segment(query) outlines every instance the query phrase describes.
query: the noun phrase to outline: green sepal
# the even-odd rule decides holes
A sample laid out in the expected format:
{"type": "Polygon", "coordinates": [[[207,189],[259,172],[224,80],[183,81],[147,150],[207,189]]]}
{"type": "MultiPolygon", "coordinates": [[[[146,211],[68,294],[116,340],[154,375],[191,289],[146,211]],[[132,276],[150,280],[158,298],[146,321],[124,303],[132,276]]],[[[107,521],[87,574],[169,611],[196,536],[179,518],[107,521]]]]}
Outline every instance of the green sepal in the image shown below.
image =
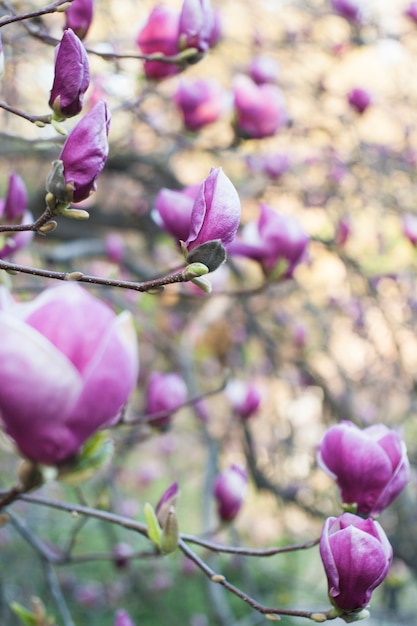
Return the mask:
{"type": "Polygon", "coordinates": [[[17,602],[12,602],[9,606],[12,611],[16,614],[25,626],[37,626],[37,621],[36,617],[33,612],[27,609],[23,606],[17,602]]]}
{"type": "Polygon", "coordinates": [[[161,539],[162,531],[160,526],[155,512],[151,504],[146,503],[144,508],[144,512],[147,525],[147,530],[149,539],[154,543],[158,549],[161,549],[161,539]]]}
{"type": "Polygon", "coordinates": [[[88,479],[112,456],[114,449],[113,441],[109,437],[107,431],[99,431],[87,440],[80,452],[72,461],[58,467],[58,479],[69,484],[77,484],[88,479]]]}

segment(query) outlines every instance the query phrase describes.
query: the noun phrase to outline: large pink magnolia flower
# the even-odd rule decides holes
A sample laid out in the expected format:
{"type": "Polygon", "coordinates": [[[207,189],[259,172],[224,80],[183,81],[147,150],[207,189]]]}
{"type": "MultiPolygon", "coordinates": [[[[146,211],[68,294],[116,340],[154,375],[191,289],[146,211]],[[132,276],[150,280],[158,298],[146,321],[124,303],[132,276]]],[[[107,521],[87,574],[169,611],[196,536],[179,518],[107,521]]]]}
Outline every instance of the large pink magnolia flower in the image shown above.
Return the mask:
{"type": "Polygon", "coordinates": [[[78,452],[83,444],[96,430],[113,422],[125,405],[136,383],[138,371],[137,346],[131,316],[127,311],[117,316],[108,306],[76,284],[70,283],[46,290],[29,303],[16,303],[3,289],[0,299],[0,417],[6,432],[13,439],[21,453],[33,461],[48,465],[56,465],[68,460],[78,452]]]}

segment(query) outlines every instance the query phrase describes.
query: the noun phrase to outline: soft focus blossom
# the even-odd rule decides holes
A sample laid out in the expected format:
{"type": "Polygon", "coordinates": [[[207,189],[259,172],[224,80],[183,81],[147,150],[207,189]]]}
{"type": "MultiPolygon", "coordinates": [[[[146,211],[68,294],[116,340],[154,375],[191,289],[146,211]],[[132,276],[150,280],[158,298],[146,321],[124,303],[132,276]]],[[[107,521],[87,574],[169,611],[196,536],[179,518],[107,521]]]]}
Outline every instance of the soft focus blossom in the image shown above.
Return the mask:
{"type": "Polygon", "coordinates": [[[228,254],[244,256],[258,261],[261,265],[265,274],[270,275],[277,267],[280,262],[284,262],[283,276],[291,278],[296,267],[304,258],[309,240],[308,236],[294,216],[279,213],[267,204],[260,204],[260,215],[257,221],[249,222],[243,229],[241,235],[237,237],[233,243],[228,246],[228,254]]]}
{"type": "Polygon", "coordinates": [[[352,227],[350,218],[347,214],[339,220],[336,226],[334,240],[334,244],[341,246],[345,245],[349,238],[351,234],[352,227]]]}
{"type": "Polygon", "coordinates": [[[184,78],[181,82],[174,96],[174,101],[181,111],[184,123],[187,129],[191,131],[197,131],[208,124],[215,122],[221,115],[223,108],[223,91],[217,81],[208,79],[203,79],[185,80],[184,78]]]}
{"type": "Polygon", "coordinates": [[[357,113],[362,114],[365,112],[372,103],[372,97],[368,91],[364,89],[358,88],[354,88],[348,93],[347,98],[349,104],[357,113]]]}
{"type": "Polygon", "coordinates": [[[234,411],[241,419],[246,420],[253,416],[258,410],[262,400],[262,395],[258,386],[252,382],[246,382],[236,379],[230,381],[227,385],[225,391],[234,411]]]}
{"type": "Polygon", "coordinates": [[[93,0],[72,0],[71,4],[65,12],[65,29],[72,29],[80,39],[84,39],[91,25],[93,17],[93,0]]]}
{"type": "Polygon", "coordinates": [[[263,159],[262,168],[263,172],[271,178],[277,181],[285,173],[289,170],[291,166],[291,162],[289,156],[284,153],[272,153],[270,154],[264,155],[263,159]]]}
{"type": "Polygon", "coordinates": [[[181,191],[164,188],[159,191],[155,200],[154,208],[151,214],[155,222],[163,229],[171,235],[179,242],[187,239],[190,231],[192,208],[200,185],[188,186],[181,191]]]}
{"type": "Polygon", "coordinates": [[[110,113],[105,102],[100,100],[80,121],[69,134],[59,157],[63,163],[65,183],[73,188],[71,202],[77,203],[87,198],[96,188],[96,181],[106,162],[109,148],[107,138],[110,122],[110,113]]]}
{"type": "Polygon", "coordinates": [[[179,374],[173,373],[164,374],[156,371],[151,374],[146,392],[146,408],[147,420],[152,424],[159,427],[169,425],[171,413],[177,409],[185,403],[188,395],[186,384],[183,379],[179,374]]]}
{"type": "Polygon", "coordinates": [[[54,79],[49,100],[49,105],[59,117],[70,117],[81,113],[84,94],[88,88],[90,77],[88,58],[84,47],[79,38],[74,34],[73,30],[69,29],[64,31],[61,43],[57,46],[55,57],[54,79]]]}
{"type": "Polygon", "coordinates": [[[402,228],[404,236],[406,237],[413,246],[417,246],[417,215],[411,214],[405,214],[402,219],[402,228]]]}
{"type": "Polygon", "coordinates": [[[333,10],[340,16],[344,18],[348,21],[354,24],[358,25],[362,23],[363,19],[363,15],[361,6],[357,0],[331,0],[331,5],[333,10]]]}
{"type": "MultiPolygon", "coordinates": [[[[17,173],[13,172],[10,176],[5,199],[0,199],[0,223],[12,225],[27,224],[33,223],[34,219],[32,214],[27,208],[28,197],[25,185],[22,179],[17,173]]],[[[6,258],[20,249],[28,245],[31,241],[33,237],[33,232],[29,231],[11,233],[0,233],[0,258],[6,258]]]]}
{"type": "Polygon", "coordinates": [[[227,246],[234,239],[240,220],[240,201],[237,191],[229,179],[220,167],[212,169],[208,177],[204,180],[199,189],[192,210],[190,232],[185,243],[188,252],[200,245],[213,240],[219,240],[223,246],[227,246]]]}
{"type": "Polygon", "coordinates": [[[417,1],[412,1],[408,6],[404,12],[404,15],[409,18],[415,23],[417,24],[417,1]]]}
{"type": "Polygon", "coordinates": [[[124,569],[128,566],[133,555],[134,551],[131,545],[124,542],[117,542],[113,547],[112,553],[113,561],[115,565],[118,569],[124,569]]]}
{"type": "Polygon", "coordinates": [[[266,83],[274,83],[277,79],[279,68],[277,61],[272,57],[265,55],[257,55],[252,59],[248,68],[248,73],[252,80],[259,85],[266,83]]]}
{"type": "Polygon", "coordinates": [[[392,559],[392,548],[381,526],[375,521],[369,518],[365,519],[349,513],[344,513],[339,518],[331,517],[326,520],[323,527],[320,540],[320,554],[328,581],[329,597],[331,602],[337,607],[347,612],[358,610],[367,606],[374,590],[384,579],[388,573],[392,559]]]}
{"type": "Polygon", "coordinates": [[[126,312],[116,316],[108,306],[75,283],[67,283],[58,287],[47,289],[29,303],[15,303],[4,298],[0,318],[1,337],[0,348],[0,417],[6,431],[15,442],[21,453],[33,461],[48,465],[55,465],[69,460],[93,433],[116,419],[136,384],[138,369],[137,345],[130,313],[126,312]]]}
{"type": "Polygon", "coordinates": [[[123,609],[119,609],[116,613],[115,617],[114,626],[135,626],[135,625],[127,611],[123,609]]]}
{"type": "Polygon", "coordinates": [[[236,120],[236,130],[238,135],[244,138],[251,138],[258,139],[274,135],[279,129],[287,123],[287,113],[282,92],[276,85],[268,84],[258,85],[247,76],[241,75],[236,77],[233,83],[234,101],[236,120]]]}
{"type": "Polygon", "coordinates": [[[347,504],[356,504],[358,513],[365,515],[377,515],[397,497],[409,480],[410,472],[405,443],[400,439],[399,435],[382,424],[377,424],[361,430],[351,422],[345,421],[332,427],[325,433],[318,451],[318,464],[334,478],[341,492],[342,501],[347,504]]]}
{"type": "Polygon", "coordinates": [[[179,21],[179,41],[180,49],[195,48],[200,52],[205,53],[209,48],[213,39],[213,33],[217,38],[217,26],[215,22],[215,16],[211,5],[210,0],[184,0],[181,11],[179,21]]]}
{"type": "Polygon", "coordinates": [[[173,506],[175,508],[176,503],[179,494],[178,483],[174,482],[164,492],[155,508],[155,512],[161,527],[164,527],[166,521],[170,510],[173,506]]]}
{"type": "MultiPolygon", "coordinates": [[[[178,11],[168,7],[160,6],[156,6],[151,12],[146,22],[137,35],[136,42],[142,53],[149,55],[158,52],[162,53],[165,56],[173,56],[179,53],[178,41],[179,33],[179,21],[180,17],[178,11]]],[[[178,65],[156,61],[144,61],[144,70],[147,77],[154,79],[161,79],[178,73],[181,69],[178,65]]]]}
{"type": "Polygon", "coordinates": [[[242,506],[246,495],[247,485],[248,481],[246,471],[234,464],[218,474],[214,482],[213,491],[217,506],[218,515],[222,521],[231,521],[236,517],[242,506]]]}

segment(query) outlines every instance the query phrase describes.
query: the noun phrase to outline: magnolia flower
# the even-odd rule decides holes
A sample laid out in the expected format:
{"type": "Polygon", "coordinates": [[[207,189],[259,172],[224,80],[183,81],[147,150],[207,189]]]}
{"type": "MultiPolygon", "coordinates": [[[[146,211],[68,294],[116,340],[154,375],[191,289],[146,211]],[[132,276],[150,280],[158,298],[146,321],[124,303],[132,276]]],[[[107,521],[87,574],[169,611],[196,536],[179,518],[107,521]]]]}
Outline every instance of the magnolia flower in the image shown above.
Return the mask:
{"type": "Polygon", "coordinates": [[[220,167],[212,169],[208,177],[203,181],[196,195],[191,215],[190,232],[185,243],[186,249],[190,251],[207,242],[218,240],[224,246],[230,244],[234,238],[240,221],[240,201],[237,191],[229,179],[220,167]]]}
{"type": "MultiPolygon", "coordinates": [[[[29,224],[33,223],[34,219],[32,214],[27,208],[28,199],[25,185],[22,179],[17,173],[13,172],[9,178],[9,182],[5,198],[0,200],[0,223],[4,223],[10,225],[29,224]]],[[[22,231],[20,232],[0,234],[0,258],[5,258],[26,246],[30,243],[33,237],[33,232],[29,231],[22,231]]]]}
{"type": "Polygon", "coordinates": [[[352,23],[357,25],[361,24],[363,20],[363,16],[362,9],[358,1],[359,0],[331,0],[331,5],[333,10],[340,16],[344,18],[348,21],[352,23]]]}
{"type": "Polygon", "coordinates": [[[323,527],[320,540],[320,554],[328,581],[329,595],[330,601],[337,607],[347,612],[357,611],[367,606],[374,590],[384,579],[388,573],[392,560],[392,548],[381,526],[375,521],[369,518],[365,519],[349,513],[343,513],[339,518],[331,517],[326,520],[323,527]]]}
{"type": "Polygon", "coordinates": [[[318,451],[318,464],[335,479],[340,490],[343,503],[356,504],[358,513],[365,515],[377,515],[395,499],[407,484],[410,475],[410,471],[405,444],[396,432],[389,429],[384,424],[377,424],[361,430],[351,422],[345,421],[331,427],[324,435],[318,451]]]}
{"type": "Polygon", "coordinates": [[[369,92],[364,89],[359,88],[355,88],[348,93],[347,98],[349,104],[358,114],[363,114],[366,110],[372,103],[372,98],[369,92]]]}
{"type": "Polygon", "coordinates": [[[77,203],[87,198],[96,188],[96,181],[106,162],[109,148],[107,138],[110,122],[110,113],[104,101],[99,101],[76,125],[69,135],[58,159],[63,162],[63,173],[66,185],[71,187],[70,202],[77,203]]]}
{"type": "MultiPolygon", "coordinates": [[[[178,41],[179,35],[179,21],[180,17],[178,11],[168,7],[160,6],[156,6],[151,12],[146,22],[137,35],[136,42],[142,53],[146,54],[161,53],[165,56],[173,56],[179,53],[178,41]]],[[[144,72],[148,78],[159,79],[177,74],[181,69],[178,65],[170,63],[166,63],[158,61],[144,61],[144,72]]]]}
{"type": "Polygon", "coordinates": [[[64,31],[61,43],[56,47],[54,80],[50,96],[49,105],[58,116],[62,118],[74,116],[81,112],[84,94],[88,88],[90,77],[88,58],[84,47],[79,38],[74,34],[73,30],[69,29],[64,31]]]}
{"type": "Polygon", "coordinates": [[[91,25],[93,17],[93,0],[73,0],[65,12],[65,29],[72,29],[79,39],[84,39],[91,25]]]}
{"type": "Polygon", "coordinates": [[[109,307],[75,283],[67,283],[58,287],[47,289],[29,303],[16,303],[4,295],[0,312],[0,417],[6,432],[14,441],[20,452],[30,460],[48,465],[58,465],[72,458],[93,433],[117,419],[136,383],[138,370],[137,346],[131,315],[126,311],[117,317],[109,307]]]}
{"type": "Polygon", "coordinates": [[[181,11],[179,21],[179,44],[181,49],[194,48],[203,53],[209,49],[215,32],[217,28],[215,21],[215,16],[209,0],[184,0],[181,11]]]}
{"type": "Polygon", "coordinates": [[[250,138],[259,139],[274,135],[279,129],[287,123],[287,114],[283,96],[281,91],[276,85],[268,84],[258,85],[247,76],[241,75],[235,78],[233,85],[235,113],[236,115],[236,129],[239,136],[246,138],[250,138]]]}
{"type": "Polygon", "coordinates": [[[164,188],[159,191],[155,200],[154,208],[151,214],[154,221],[163,229],[175,238],[177,242],[187,240],[190,231],[191,217],[194,202],[200,185],[188,186],[182,190],[173,190],[164,188]]]}
{"type": "Polygon", "coordinates": [[[114,626],[135,626],[135,625],[130,616],[124,609],[119,609],[116,613],[115,617],[114,626]]]}
{"type": "Polygon", "coordinates": [[[279,69],[277,61],[272,57],[265,55],[257,55],[252,59],[248,68],[248,73],[250,77],[256,84],[273,83],[276,81],[279,69]]]}
{"type": "Polygon", "coordinates": [[[233,464],[231,467],[218,474],[214,483],[213,491],[217,504],[218,515],[222,521],[232,521],[237,515],[240,510],[246,496],[247,484],[248,480],[245,470],[233,464]]]}
{"type": "Polygon", "coordinates": [[[287,278],[291,278],[297,265],[304,259],[309,238],[296,218],[291,215],[286,215],[276,212],[270,205],[262,204],[259,219],[247,224],[238,238],[228,246],[228,254],[244,256],[259,261],[266,276],[272,274],[281,261],[285,264],[282,275],[287,278]]]}
{"type": "Polygon", "coordinates": [[[188,394],[186,385],[183,379],[177,373],[171,373],[165,374],[158,372],[153,372],[150,377],[146,393],[146,408],[147,420],[152,424],[156,426],[165,426],[169,424],[171,413],[177,409],[185,403],[188,394]]]}
{"type": "Polygon", "coordinates": [[[182,80],[174,96],[174,101],[181,111],[184,123],[187,129],[191,131],[196,131],[209,124],[216,121],[221,115],[223,108],[223,93],[221,87],[215,80],[203,79],[198,79],[194,80],[182,80]]]}
{"type": "Polygon", "coordinates": [[[249,419],[251,417],[257,412],[262,400],[262,395],[260,390],[256,384],[235,379],[229,382],[226,387],[225,392],[236,414],[243,420],[249,419]]]}

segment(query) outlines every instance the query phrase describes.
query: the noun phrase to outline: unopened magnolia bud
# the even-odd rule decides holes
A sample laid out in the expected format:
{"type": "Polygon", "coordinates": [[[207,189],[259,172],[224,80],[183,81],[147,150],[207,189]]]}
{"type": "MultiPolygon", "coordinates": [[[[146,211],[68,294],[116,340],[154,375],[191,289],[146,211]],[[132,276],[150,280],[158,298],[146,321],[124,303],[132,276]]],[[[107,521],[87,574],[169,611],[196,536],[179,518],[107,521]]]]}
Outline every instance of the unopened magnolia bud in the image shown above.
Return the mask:
{"type": "Polygon", "coordinates": [[[170,511],[175,506],[179,493],[178,487],[178,483],[174,482],[166,490],[160,499],[155,509],[156,516],[162,528],[163,527],[170,511]]]}
{"type": "Polygon", "coordinates": [[[50,221],[39,228],[38,231],[39,231],[45,234],[52,232],[57,228],[57,222],[54,220],[52,220],[50,221]]]}
{"type": "Polygon", "coordinates": [[[72,194],[69,189],[65,180],[64,173],[64,165],[62,160],[56,160],[52,162],[52,167],[47,177],[45,187],[47,192],[46,201],[48,207],[54,210],[58,204],[65,203],[68,205],[72,202],[72,194]],[[52,199],[50,193],[53,197],[55,201],[54,207],[52,205],[52,199]]]}
{"type": "Polygon", "coordinates": [[[226,251],[219,238],[201,244],[195,248],[192,249],[187,255],[186,259],[188,263],[196,263],[203,264],[208,267],[209,272],[213,272],[225,262],[226,258],[226,251]]]}
{"type": "Polygon", "coordinates": [[[60,210],[59,213],[67,217],[72,219],[83,220],[89,219],[89,214],[86,210],[70,208],[69,207],[65,207],[60,210]]]}
{"type": "Polygon", "coordinates": [[[183,276],[185,280],[192,280],[193,278],[197,278],[206,274],[210,271],[207,266],[202,263],[196,262],[197,263],[192,263],[188,266],[187,266],[183,272],[183,276]]]}
{"type": "Polygon", "coordinates": [[[179,533],[178,522],[175,510],[172,506],[169,511],[164,525],[162,531],[160,542],[160,548],[162,553],[166,555],[172,553],[177,549],[178,545],[179,533]]]}

